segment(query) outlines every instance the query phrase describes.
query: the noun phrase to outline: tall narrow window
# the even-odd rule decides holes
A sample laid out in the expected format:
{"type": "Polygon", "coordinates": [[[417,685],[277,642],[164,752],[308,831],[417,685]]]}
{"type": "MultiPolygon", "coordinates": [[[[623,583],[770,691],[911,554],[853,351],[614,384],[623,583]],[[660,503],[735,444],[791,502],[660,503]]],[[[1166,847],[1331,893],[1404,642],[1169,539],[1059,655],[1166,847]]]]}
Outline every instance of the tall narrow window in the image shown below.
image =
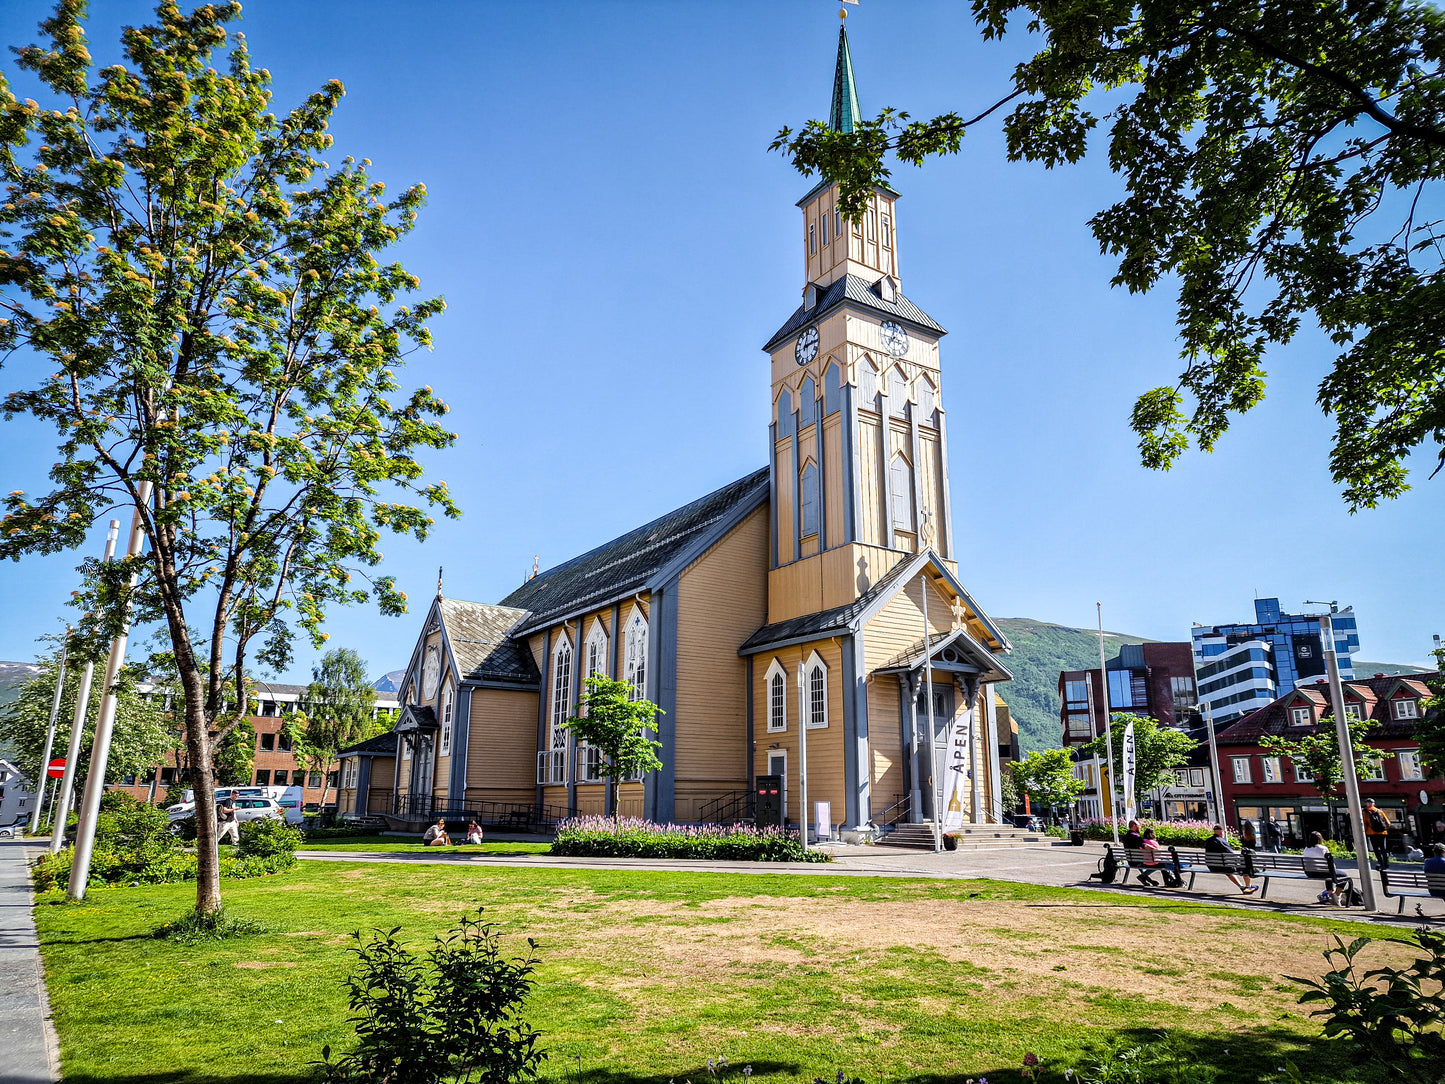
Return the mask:
{"type": "Polygon", "coordinates": [[[810,460],[804,465],[800,478],[801,510],[801,535],[805,537],[817,534],[819,529],[819,506],[818,473],[816,465],[810,460]]]}
{"type": "Polygon", "coordinates": [[[445,756],[450,755],[453,721],[453,691],[450,687],[444,692],[442,706],[442,715],[440,739],[440,755],[445,756]]]}
{"type": "Polygon", "coordinates": [[[647,696],[646,674],[648,643],[648,625],[640,609],[634,609],[629,619],[626,631],[624,647],[625,653],[625,678],[632,687],[631,700],[642,700],[647,696]]]}
{"type": "Polygon", "coordinates": [[[767,730],[774,733],[786,731],[787,697],[787,689],[786,672],[778,660],[774,659],[766,673],[766,684],[768,700],[768,715],[767,730]]]}
{"type": "Polygon", "coordinates": [[[561,637],[554,652],[553,671],[551,749],[560,750],[567,748],[567,731],[565,725],[569,717],[572,669],[572,647],[565,637],[561,637]]]}
{"type": "Polygon", "coordinates": [[[884,248],[891,248],[891,225],[890,216],[884,214],[881,219],[881,242],[884,248]]]}
{"type": "Polygon", "coordinates": [[[586,676],[600,675],[606,676],[609,670],[607,652],[607,636],[600,621],[596,621],[587,641],[586,654],[586,676]]]}
{"type": "Polygon", "coordinates": [[[934,414],[936,403],[936,392],[931,382],[926,377],[918,381],[918,419],[920,424],[933,426],[937,423],[934,414]]]}
{"type": "Polygon", "coordinates": [[[841,212],[841,208],[835,208],[834,213],[834,232],[836,237],[841,237],[843,233],[843,229],[841,212]]]}
{"type": "Polygon", "coordinates": [[[865,216],[867,229],[867,238],[870,242],[876,239],[876,210],[870,208],[865,216]]]}
{"type": "Polygon", "coordinates": [[[816,234],[814,224],[810,223],[808,229],[808,239],[809,255],[816,254],[816,234]]]}
{"type": "Polygon", "coordinates": [[[826,245],[830,242],[830,223],[828,214],[824,212],[821,218],[821,239],[823,244],[826,245]]]}
{"type": "Polygon", "coordinates": [[[889,412],[892,417],[907,418],[907,406],[909,395],[907,382],[898,368],[895,367],[889,370],[888,379],[889,412]]]}
{"type": "Polygon", "coordinates": [[[858,364],[858,382],[860,397],[860,406],[865,409],[872,410],[878,410],[878,372],[869,359],[865,358],[858,364]]]}
{"type": "Polygon", "coordinates": [[[911,466],[906,458],[900,453],[893,457],[890,468],[890,496],[892,508],[892,518],[894,527],[910,532],[914,530],[914,507],[911,466]]]}
{"type": "Polygon", "coordinates": [[[808,714],[807,725],[809,729],[827,728],[828,724],[827,701],[827,670],[820,656],[815,652],[810,658],[806,668],[807,674],[808,714]]]}

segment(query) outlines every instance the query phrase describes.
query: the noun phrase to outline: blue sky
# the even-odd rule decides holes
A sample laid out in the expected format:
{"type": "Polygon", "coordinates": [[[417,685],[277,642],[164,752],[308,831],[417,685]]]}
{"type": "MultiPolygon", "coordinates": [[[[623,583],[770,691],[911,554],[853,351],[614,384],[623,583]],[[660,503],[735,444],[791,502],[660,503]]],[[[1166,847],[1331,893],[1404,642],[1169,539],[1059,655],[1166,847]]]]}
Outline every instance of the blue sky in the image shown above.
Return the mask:
{"type": "MultiPolygon", "coordinates": [[[[410,361],[408,380],[432,385],[451,405],[458,447],[430,460],[466,511],[421,546],[389,539],[386,565],[414,601],[412,616],[391,620],[359,607],[332,613],[331,645],[355,647],[377,673],[404,665],[441,564],[449,596],[494,602],[520,583],[537,554],[544,569],[765,464],[769,374],[760,346],[796,307],[803,282],[796,200],[811,186],[766,146],[779,127],[827,114],[838,21],[830,0],[503,3],[248,0],[242,24],[257,64],[273,71],[278,111],[334,76],[346,84],[332,157],[368,157],[391,187],[425,181],[431,200],[401,258],[450,308],[434,325],[435,350],[410,361]]],[[[1418,488],[1384,509],[1348,516],[1325,470],[1330,428],[1314,404],[1314,388],[1333,358],[1324,338],[1310,333],[1269,356],[1270,395],[1208,455],[1192,453],[1168,474],[1141,469],[1127,417],[1138,392],[1173,379],[1179,366],[1169,293],[1135,297],[1107,286],[1113,265],[1099,255],[1084,222],[1120,191],[1102,158],[1055,172],[1005,161],[998,130],[973,129],[961,156],[895,172],[903,290],[950,332],[942,349],[960,576],[988,612],[1090,627],[1102,599],[1107,627],[1159,639],[1187,639],[1190,624],[1247,620],[1254,595],[1355,605],[1365,659],[1425,662],[1445,579],[1429,539],[1441,535],[1441,485],[1414,474],[1418,488]]],[[[1025,43],[984,43],[959,3],[864,0],[848,22],[863,112],[891,104],[920,116],[978,108],[997,97],[1025,43]]],[[[76,555],[0,565],[0,659],[31,658],[37,637],[64,622],[76,555]]],[[[51,434],[15,420],[0,426],[0,487],[36,491],[43,486],[51,434]]],[[[91,24],[92,53],[113,60],[121,24],[149,21],[147,4],[99,0],[91,24]]],[[[50,3],[12,0],[0,7],[0,41],[29,43],[50,3]]],[[[303,681],[313,656],[303,648],[290,677],[303,681]]],[[[21,369],[7,366],[0,387],[13,387],[21,369]]]]}

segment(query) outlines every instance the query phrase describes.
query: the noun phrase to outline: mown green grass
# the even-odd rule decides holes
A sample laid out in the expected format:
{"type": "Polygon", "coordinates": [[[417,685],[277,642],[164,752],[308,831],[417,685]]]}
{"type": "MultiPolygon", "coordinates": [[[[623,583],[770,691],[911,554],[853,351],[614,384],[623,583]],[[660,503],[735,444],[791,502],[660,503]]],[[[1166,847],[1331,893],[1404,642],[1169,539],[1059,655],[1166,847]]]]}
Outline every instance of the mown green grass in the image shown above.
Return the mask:
{"type": "Polygon", "coordinates": [[[839,1067],[870,1082],[933,1084],[980,1075],[1012,1083],[1025,1051],[1062,1067],[1092,1045],[1158,1028],[1172,1029],[1197,1057],[1221,1067],[1224,1081],[1270,1079],[1286,1053],[1324,1080],[1359,1084],[1376,1079],[1317,1041],[1318,1027],[1301,1017],[1293,989],[1276,974],[1251,974],[1247,957],[1208,958],[1209,944],[1226,922],[1236,938],[1298,947],[1299,969],[1315,971],[1330,933],[1359,934],[1355,924],[1001,882],[303,862],[292,874],[224,885],[229,909],[269,926],[267,934],[193,947],[155,940],[150,931],[193,903],[193,885],[101,890],[80,906],[43,896],[35,909],[67,1081],[270,1084],[304,1079],[324,1043],[344,1050],[353,1040],[343,994],[351,931],[396,927],[419,949],[464,911],[482,904],[519,950],[526,935],[537,938],[542,962],[527,1016],[545,1035],[547,1076],[596,1084],[707,1082],[706,1058],[727,1055],[734,1070],[751,1063],[755,1082],[832,1076],[839,1067]],[[1094,951],[1087,936],[1061,937],[1058,929],[1076,920],[1074,929],[1154,945],[1132,955],[1094,951]],[[935,916],[946,925],[944,950],[907,934],[902,918],[931,926],[935,916]],[[1121,994],[1099,965],[1146,985],[1142,992],[1121,994]]]}
{"type": "Polygon", "coordinates": [[[550,844],[543,842],[516,842],[484,840],[480,845],[459,844],[451,847],[427,847],[418,837],[410,841],[403,837],[388,835],[326,838],[305,841],[298,849],[304,851],[326,851],[384,853],[461,853],[485,855],[544,854],[550,851],[550,844]]]}

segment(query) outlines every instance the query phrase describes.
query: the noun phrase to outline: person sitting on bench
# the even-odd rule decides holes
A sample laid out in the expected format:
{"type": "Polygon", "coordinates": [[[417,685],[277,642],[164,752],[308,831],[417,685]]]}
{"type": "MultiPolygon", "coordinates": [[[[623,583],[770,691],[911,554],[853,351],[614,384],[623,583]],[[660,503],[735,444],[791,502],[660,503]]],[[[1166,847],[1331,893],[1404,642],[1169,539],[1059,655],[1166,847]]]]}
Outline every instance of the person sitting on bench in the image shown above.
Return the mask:
{"type": "MultiPolygon", "coordinates": [[[[1226,837],[1224,826],[1215,823],[1212,830],[1213,834],[1210,840],[1206,841],[1204,848],[1205,854],[1237,854],[1226,837]]],[[[1231,882],[1241,889],[1243,894],[1251,894],[1258,891],[1258,886],[1253,885],[1249,876],[1245,874],[1236,875],[1231,872],[1224,873],[1231,882]]]]}
{"type": "MultiPolygon", "coordinates": [[[[1445,843],[1437,842],[1430,845],[1429,850],[1430,857],[1425,858],[1421,871],[1427,875],[1445,876],[1445,843]]],[[[1430,887],[1430,894],[1435,897],[1445,899],[1445,889],[1430,887]]]]}
{"type": "MultiPolygon", "coordinates": [[[[1337,872],[1337,876],[1333,879],[1326,877],[1326,893],[1334,906],[1343,906],[1342,901],[1347,901],[1353,890],[1352,879],[1348,876],[1337,872]]],[[[1328,859],[1329,853],[1324,844],[1322,834],[1317,831],[1309,833],[1309,845],[1301,851],[1303,858],[1328,859]]]]}

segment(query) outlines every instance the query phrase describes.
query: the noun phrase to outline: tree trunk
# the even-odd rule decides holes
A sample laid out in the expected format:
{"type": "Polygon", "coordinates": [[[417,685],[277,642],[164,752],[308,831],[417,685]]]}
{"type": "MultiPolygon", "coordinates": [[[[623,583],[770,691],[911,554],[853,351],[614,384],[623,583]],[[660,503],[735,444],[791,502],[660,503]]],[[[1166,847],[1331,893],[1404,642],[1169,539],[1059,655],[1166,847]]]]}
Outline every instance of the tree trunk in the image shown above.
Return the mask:
{"type": "MultiPolygon", "coordinates": [[[[329,793],[329,765],[332,759],[328,756],[323,762],[323,793],[319,815],[324,815],[327,802],[327,797],[329,793]]],[[[338,787],[338,807],[339,805],[339,785],[338,787]]]]}

